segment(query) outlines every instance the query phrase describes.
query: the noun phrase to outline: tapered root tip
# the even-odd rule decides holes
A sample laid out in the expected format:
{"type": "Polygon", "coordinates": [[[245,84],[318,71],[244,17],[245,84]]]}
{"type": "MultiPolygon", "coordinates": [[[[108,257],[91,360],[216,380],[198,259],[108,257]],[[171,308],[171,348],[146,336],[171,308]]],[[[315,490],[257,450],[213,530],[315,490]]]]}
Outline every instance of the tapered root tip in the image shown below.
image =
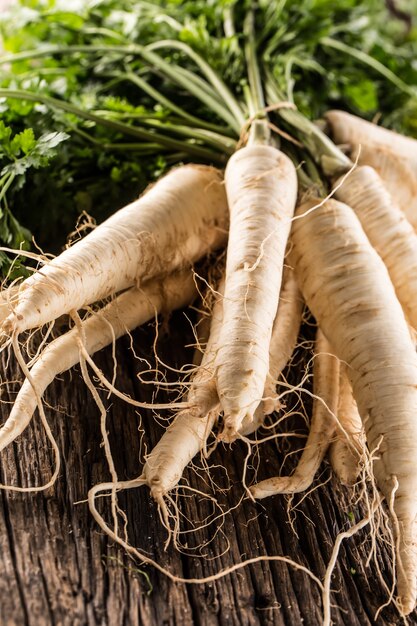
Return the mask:
{"type": "Polygon", "coordinates": [[[223,430],[219,435],[218,439],[223,442],[226,443],[233,443],[238,437],[237,429],[231,426],[225,426],[223,430]]]}
{"type": "Polygon", "coordinates": [[[35,407],[27,409],[16,401],[16,402],[7,420],[0,428],[0,452],[16,440],[19,435],[27,428],[32,419],[35,407]]]}
{"type": "Polygon", "coordinates": [[[15,423],[9,425],[6,421],[6,424],[0,428],[0,453],[4,449],[15,440],[20,433],[16,428],[15,423]]]}
{"type": "Polygon", "coordinates": [[[9,339],[12,334],[16,332],[19,333],[21,332],[20,325],[21,320],[23,319],[22,316],[17,316],[13,313],[7,317],[3,322],[0,327],[1,337],[0,341],[3,342],[8,339],[9,339]]]}
{"type": "Polygon", "coordinates": [[[401,541],[399,548],[399,556],[397,566],[397,589],[399,609],[403,615],[407,615],[415,609],[417,598],[417,554],[416,545],[401,541]]]}
{"type": "Polygon", "coordinates": [[[306,490],[312,482],[309,478],[301,477],[294,473],[291,477],[275,477],[260,482],[250,487],[250,491],[255,499],[261,499],[275,495],[282,494],[288,494],[299,493],[306,490]]]}
{"type": "Polygon", "coordinates": [[[398,578],[397,590],[398,592],[398,602],[400,611],[402,615],[406,615],[410,614],[414,610],[416,606],[417,594],[415,586],[415,582],[405,579],[401,580],[401,577],[399,573],[398,578]]]}
{"type": "Polygon", "coordinates": [[[404,595],[400,594],[398,598],[398,602],[400,611],[402,615],[406,616],[413,612],[416,605],[416,598],[408,594],[404,595]]]}
{"type": "Polygon", "coordinates": [[[274,395],[269,396],[263,400],[263,411],[265,415],[269,415],[273,413],[273,412],[277,412],[280,411],[283,406],[280,401],[277,395],[273,396],[274,395]]]}
{"type": "Polygon", "coordinates": [[[219,440],[228,443],[232,443],[239,438],[239,432],[242,427],[243,422],[247,428],[254,420],[253,414],[245,411],[245,412],[236,413],[227,415],[224,415],[224,424],[223,429],[219,436],[219,440]]]}

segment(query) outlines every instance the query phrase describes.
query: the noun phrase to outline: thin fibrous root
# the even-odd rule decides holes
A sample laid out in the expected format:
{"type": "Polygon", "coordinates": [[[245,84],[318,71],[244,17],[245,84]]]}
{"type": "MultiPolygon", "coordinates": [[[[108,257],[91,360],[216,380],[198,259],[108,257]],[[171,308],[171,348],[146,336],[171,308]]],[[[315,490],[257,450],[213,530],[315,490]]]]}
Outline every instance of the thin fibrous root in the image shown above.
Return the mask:
{"type": "Polygon", "coordinates": [[[298,570],[303,572],[316,583],[322,592],[324,588],[320,580],[306,567],[284,556],[261,556],[250,558],[226,568],[210,576],[199,578],[186,578],[173,574],[168,570],[164,568],[156,561],[142,553],[113,531],[108,525],[96,507],[96,500],[98,496],[104,492],[108,491],[137,488],[144,484],[144,480],[141,475],[138,479],[127,481],[120,481],[115,485],[112,483],[102,483],[93,487],[88,494],[88,501],[90,510],[97,523],[106,535],[142,563],[151,565],[174,582],[192,584],[200,584],[213,582],[233,573],[251,564],[262,562],[284,562],[298,570]]]}

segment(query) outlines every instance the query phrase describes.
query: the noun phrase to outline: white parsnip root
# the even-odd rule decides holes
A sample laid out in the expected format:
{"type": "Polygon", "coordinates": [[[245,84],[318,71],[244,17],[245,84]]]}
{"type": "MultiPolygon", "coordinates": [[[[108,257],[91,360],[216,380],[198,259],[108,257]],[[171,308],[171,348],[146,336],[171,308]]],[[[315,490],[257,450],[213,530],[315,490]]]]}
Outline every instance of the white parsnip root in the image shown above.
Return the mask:
{"type": "Polygon", "coordinates": [[[13,285],[5,290],[0,291],[0,326],[4,321],[10,315],[17,300],[18,289],[19,289],[18,285],[13,285]]]}
{"type": "Polygon", "coordinates": [[[345,363],[340,363],[339,398],[337,412],[338,426],[336,430],[335,440],[331,442],[329,449],[329,459],[333,470],[336,475],[343,484],[350,485],[355,483],[361,471],[365,453],[366,445],[365,436],[361,418],[353,395],[352,388],[347,373],[345,363]]]}
{"type": "Polygon", "coordinates": [[[164,496],[177,485],[185,469],[197,453],[205,447],[206,441],[219,414],[219,403],[214,376],[214,363],[218,345],[219,334],[223,316],[223,284],[218,288],[218,295],[212,309],[209,339],[200,364],[192,380],[187,396],[187,400],[190,408],[180,412],[164,434],[161,439],[148,456],[141,477],[149,487],[152,495],[157,502],[161,505],[164,496]]]}
{"type": "Polygon", "coordinates": [[[398,527],[397,540],[397,590],[402,611],[406,614],[413,610],[416,602],[417,578],[416,522],[417,518],[417,474],[414,467],[417,453],[417,356],[401,306],[397,299],[385,265],[370,245],[353,211],[346,205],[332,200],[309,214],[308,210],[315,204],[311,201],[301,206],[296,213],[303,218],[294,222],[292,237],[293,246],[290,259],[296,268],[298,280],[306,302],[335,351],[336,355],[348,365],[348,372],[359,411],[364,421],[368,445],[375,458],[373,468],[377,484],[388,502],[393,498],[394,526],[398,527]]]}
{"type": "MultiPolygon", "coordinates": [[[[215,302],[212,307],[210,329],[208,340],[201,362],[192,380],[187,396],[188,408],[180,412],[164,434],[161,439],[148,456],[141,477],[149,487],[152,495],[157,502],[162,505],[163,497],[177,485],[185,469],[195,456],[205,448],[208,437],[221,411],[219,398],[217,392],[215,378],[215,362],[219,347],[220,332],[223,321],[224,293],[224,279],[219,285],[215,302]]],[[[244,420],[238,433],[245,436],[250,434],[262,424],[264,419],[264,413],[259,405],[253,420],[244,420]]]]}
{"type": "Polygon", "coordinates": [[[387,190],[377,172],[369,166],[359,166],[352,172],[343,184],[336,183],[336,197],[349,206],[355,211],[370,242],[383,260],[388,270],[398,298],[411,325],[417,329],[417,234],[387,190]]]}
{"type": "Polygon", "coordinates": [[[331,347],[322,332],[318,329],[315,344],[315,352],[313,370],[313,384],[314,402],[310,430],[306,445],[294,473],[290,476],[275,477],[264,480],[250,487],[250,491],[255,498],[259,499],[281,493],[298,493],[304,491],[311,485],[325,455],[336,427],[336,415],[338,399],[339,377],[339,361],[332,352],[331,347]]]}
{"type": "Polygon", "coordinates": [[[276,390],[277,380],[290,360],[295,349],[301,324],[304,305],[304,301],[298,286],[294,269],[285,265],[283,274],[282,285],[277,313],[274,322],[271,337],[269,353],[269,371],[265,385],[263,404],[263,411],[266,416],[281,407],[276,390]]]}
{"type": "Polygon", "coordinates": [[[352,159],[362,165],[368,165],[377,171],[389,192],[414,228],[417,229],[417,141],[371,123],[343,111],[333,110],[326,113],[326,119],[330,126],[334,141],[339,144],[345,144],[350,151],[352,159]]]}
{"type": "Polygon", "coordinates": [[[216,363],[217,388],[224,415],[224,440],[231,441],[235,438],[244,419],[251,421],[262,398],[269,367],[269,349],[273,322],[277,311],[285,250],[296,199],[297,187],[296,173],[292,162],[281,152],[270,146],[253,144],[239,150],[230,158],[226,169],[225,178],[231,221],[227,255],[224,314],[216,363]]]}
{"type": "Polygon", "coordinates": [[[386,150],[397,158],[403,159],[408,162],[414,175],[417,176],[417,140],[397,133],[367,121],[341,110],[331,110],[326,113],[325,117],[330,126],[335,141],[339,144],[351,145],[357,147],[358,145],[371,146],[386,150]]]}
{"type": "Polygon", "coordinates": [[[86,305],[152,278],[189,265],[209,252],[223,245],[226,241],[228,224],[227,203],[221,173],[214,168],[206,166],[187,165],[173,170],[155,184],[139,199],[117,212],[86,236],[23,282],[19,289],[18,301],[13,311],[3,323],[3,331],[9,334],[40,326],[72,310],[78,310],[86,305]]]}
{"type": "MultiPolygon", "coordinates": [[[[155,279],[146,283],[140,288],[132,288],[120,295],[100,310],[92,315],[82,323],[85,350],[90,355],[110,344],[119,337],[150,320],[160,311],[168,311],[188,305],[196,296],[196,287],[191,270],[185,270],[160,279],[155,279]]],[[[25,380],[13,405],[10,415],[0,430],[0,451],[18,437],[28,425],[38,404],[37,395],[41,397],[49,384],[61,373],[69,369],[79,362],[80,356],[78,340],[80,335],[76,327],[49,343],[31,369],[31,381],[25,380]]]]}

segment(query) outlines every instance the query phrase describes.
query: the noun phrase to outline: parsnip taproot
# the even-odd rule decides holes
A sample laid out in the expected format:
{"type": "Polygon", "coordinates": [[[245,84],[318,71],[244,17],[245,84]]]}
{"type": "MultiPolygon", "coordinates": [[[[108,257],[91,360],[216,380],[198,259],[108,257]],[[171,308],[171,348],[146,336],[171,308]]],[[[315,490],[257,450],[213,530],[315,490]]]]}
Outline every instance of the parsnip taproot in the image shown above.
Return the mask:
{"type": "Polygon", "coordinates": [[[325,455],[336,428],[336,416],[339,387],[339,360],[334,355],[330,345],[320,329],[318,329],[315,343],[313,373],[313,387],[314,399],[310,430],[306,445],[294,473],[290,476],[282,476],[266,479],[250,487],[250,491],[254,497],[259,499],[281,493],[298,493],[306,490],[312,483],[325,455]]]}
{"type": "Polygon", "coordinates": [[[327,121],[330,125],[333,137],[338,144],[344,144],[354,146],[355,148],[359,145],[370,146],[387,150],[388,152],[409,163],[413,175],[417,177],[417,140],[400,134],[367,121],[361,118],[340,110],[330,110],[324,115],[327,121]]]}
{"type": "Polygon", "coordinates": [[[355,211],[370,242],[385,263],[399,300],[412,327],[417,328],[417,234],[390,194],[385,188],[383,182],[378,174],[371,166],[359,166],[352,171],[344,182],[336,181],[335,186],[335,197],[351,207],[355,211]]]}
{"type": "MultiPolygon", "coordinates": [[[[108,345],[117,338],[150,320],[159,312],[168,311],[188,305],[197,296],[195,283],[191,271],[187,270],[159,279],[155,279],[146,283],[140,288],[131,288],[120,295],[99,311],[91,316],[82,323],[85,344],[84,349],[91,355],[108,345]]],[[[61,373],[69,369],[79,362],[80,358],[78,340],[78,328],[74,328],[50,343],[42,352],[30,371],[32,383],[26,378],[13,405],[10,415],[0,430],[0,451],[18,437],[30,422],[37,405],[37,394],[41,397],[49,384],[61,373]]]]}
{"type": "Polygon", "coordinates": [[[280,402],[276,390],[278,379],[292,357],[296,344],[301,324],[304,305],[304,301],[300,292],[293,267],[285,266],[283,274],[282,285],[279,300],[278,310],[273,324],[269,352],[269,370],[264,390],[263,409],[265,416],[280,408],[280,402]]]}
{"type": "Polygon", "coordinates": [[[296,220],[293,225],[290,261],[294,264],[301,291],[309,307],[339,358],[347,363],[350,382],[365,426],[368,445],[375,458],[373,468],[378,486],[387,500],[394,498],[393,510],[398,521],[399,535],[397,539],[397,588],[402,611],[406,614],[415,608],[417,588],[417,475],[414,462],[417,457],[417,356],[401,306],[397,298],[384,263],[371,246],[354,212],[347,205],[331,200],[308,214],[316,202],[312,200],[299,207],[296,220]]]}
{"type": "Polygon", "coordinates": [[[218,287],[216,298],[212,305],[208,337],[200,336],[199,341],[207,343],[200,363],[194,375],[187,393],[188,408],[178,414],[146,459],[141,478],[149,488],[154,499],[161,504],[165,495],[177,485],[185,469],[197,453],[203,449],[214,424],[219,415],[219,404],[214,375],[214,364],[218,347],[219,332],[223,318],[223,297],[224,285],[223,280],[218,287]]]}
{"type": "Polygon", "coordinates": [[[359,164],[373,167],[381,177],[387,189],[416,231],[417,229],[417,141],[412,138],[406,137],[350,114],[342,111],[333,110],[326,113],[326,119],[330,126],[332,137],[337,144],[345,144],[349,150],[352,160],[358,160],[359,164]]]}
{"type": "Polygon", "coordinates": [[[227,203],[221,174],[217,169],[206,166],[186,165],[172,170],[155,184],[139,199],[117,212],[86,236],[23,282],[19,289],[18,301],[13,311],[4,322],[2,328],[5,333],[18,333],[27,329],[40,326],[71,310],[77,310],[88,304],[157,276],[191,264],[208,252],[225,244],[228,224],[227,203]]]}
{"type": "Polygon", "coordinates": [[[224,416],[223,438],[229,442],[235,438],[244,419],[252,420],[254,413],[262,398],[269,367],[269,349],[273,322],[277,311],[285,251],[297,194],[297,181],[295,168],[290,160],[282,152],[268,145],[259,145],[255,142],[239,150],[230,158],[226,169],[225,180],[230,213],[230,231],[227,252],[226,277],[224,300],[224,319],[221,330],[216,365],[216,378],[219,397],[224,416]]]}
{"type": "Polygon", "coordinates": [[[347,374],[346,365],[341,362],[340,367],[339,390],[339,398],[337,410],[337,415],[338,425],[336,429],[335,439],[331,443],[329,449],[329,458],[333,471],[342,483],[348,485],[354,484],[360,474],[361,468],[364,458],[366,443],[363,425],[359,413],[357,405],[353,396],[352,388],[347,374]]]}

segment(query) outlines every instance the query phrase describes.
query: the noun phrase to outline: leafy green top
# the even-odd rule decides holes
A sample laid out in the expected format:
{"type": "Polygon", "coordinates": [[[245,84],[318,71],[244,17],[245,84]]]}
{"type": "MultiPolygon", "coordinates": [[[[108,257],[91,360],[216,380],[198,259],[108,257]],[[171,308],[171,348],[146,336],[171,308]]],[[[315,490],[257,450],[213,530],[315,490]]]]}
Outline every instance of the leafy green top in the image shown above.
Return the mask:
{"type": "Polygon", "coordinates": [[[151,180],[160,175],[169,164],[189,159],[221,164],[234,149],[246,120],[259,106],[254,105],[253,87],[257,71],[266,93],[294,103],[310,120],[319,117],[330,107],[340,107],[370,119],[381,114],[383,123],[407,134],[417,134],[417,67],[414,60],[417,48],[417,32],[388,13],[382,0],[309,0],[291,1],[183,0],[81,0],[69,10],[63,0],[21,0],[17,6],[0,16],[0,26],[5,54],[0,60],[0,109],[3,121],[0,131],[1,166],[0,195],[0,238],[3,244],[17,246],[30,237],[19,221],[32,231],[40,245],[51,250],[51,242],[62,242],[61,234],[72,229],[77,214],[86,210],[99,220],[133,198],[151,180]],[[254,9],[253,74],[248,66],[247,19],[249,9],[254,9]]]}

